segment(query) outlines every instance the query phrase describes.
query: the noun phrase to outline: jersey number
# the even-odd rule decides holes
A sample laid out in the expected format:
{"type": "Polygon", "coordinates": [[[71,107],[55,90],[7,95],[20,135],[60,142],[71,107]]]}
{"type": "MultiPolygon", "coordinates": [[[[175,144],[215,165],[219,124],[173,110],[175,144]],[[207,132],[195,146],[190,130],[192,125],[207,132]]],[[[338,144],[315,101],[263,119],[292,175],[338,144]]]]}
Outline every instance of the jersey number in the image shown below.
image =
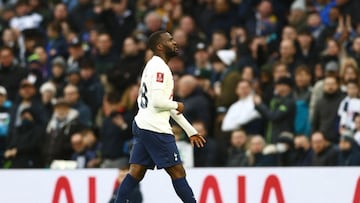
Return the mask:
{"type": "Polygon", "coordinates": [[[146,95],[148,90],[147,89],[145,82],[144,84],[143,82],[140,90],[141,101],[140,104],[141,108],[147,108],[148,103],[148,99],[146,95]]]}

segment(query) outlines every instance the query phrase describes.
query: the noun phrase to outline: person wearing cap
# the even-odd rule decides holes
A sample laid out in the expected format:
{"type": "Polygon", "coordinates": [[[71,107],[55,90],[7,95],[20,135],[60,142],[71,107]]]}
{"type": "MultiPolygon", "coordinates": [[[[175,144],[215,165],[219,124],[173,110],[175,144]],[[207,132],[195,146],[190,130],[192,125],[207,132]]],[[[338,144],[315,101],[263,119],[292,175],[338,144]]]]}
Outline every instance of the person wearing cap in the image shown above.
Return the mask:
{"type": "Polygon", "coordinates": [[[12,49],[8,47],[4,47],[0,49],[0,85],[4,87],[8,91],[7,96],[8,99],[13,102],[15,101],[19,87],[19,81],[20,81],[28,75],[28,71],[25,69],[18,66],[15,62],[15,58],[12,49]]]}
{"type": "Polygon", "coordinates": [[[83,48],[83,43],[81,39],[78,37],[76,36],[68,42],[68,51],[69,55],[67,59],[67,65],[68,69],[74,68],[78,68],[79,67],[79,63],[82,58],[85,57],[86,54],[84,49],[83,48]]]}
{"type": "Polygon", "coordinates": [[[63,98],[59,98],[54,105],[54,112],[47,126],[46,131],[46,135],[44,151],[45,161],[46,166],[50,166],[51,162],[54,160],[71,160],[71,156],[73,152],[71,145],[71,137],[74,133],[79,132],[83,129],[83,125],[79,122],[79,114],[77,110],[73,109],[67,101],[63,98]]]}
{"type": "Polygon", "coordinates": [[[45,133],[45,128],[40,118],[43,115],[37,114],[35,110],[30,107],[23,109],[20,113],[21,122],[20,125],[15,127],[9,134],[7,149],[4,154],[5,158],[7,158],[10,162],[6,163],[6,167],[15,168],[43,168],[44,166],[42,153],[43,148],[45,133]]]}
{"type": "Polygon", "coordinates": [[[6,89],[2,86],[0,86],[0,168],[3,164],[3,152],[5,151],[6,147],[6,141],[8,134],[9,125],[10,121],[10,114],[11,102],[7,100],[7,93],[6,89]]]}
{"type": "Polygon", "coordinates": [[[324,80],[324,85],[323,89],[324,93],[323,97],[319,99],[315,105],[313,117],[312,122],[312,128],[313,132],[315,131],[319,131],[323,132],[325,137],[330,141],[334,143],[338,143],[339,139],[339,124],[338,109],[341,102],[345,96],[339,89],[339,81],[337,77],[333,76],[327,76],[324,80]]]}
{"type": "Polygon", "coordinates": [[[19,114],[23,111],[22,110],[27,108],[31,108],[34,113],[34,114],[39,115],[38,122],[44,127],[45,127],[48,121],[49,116],[46,111],[40,100],[37,98],[36,93],[37,95],[37,90],[34,84],[34,80],[33,82],[30,77],[26,79],[23,79],[20,83],[19,95],[19,99],[15,102],[11,110],[11,114],[10,131],[15,130],[16,130],[17,127],[21,125],[22,121],[21,115],[19,114]]]}
{"type": "Polygon", "coordinates": [[[255,109],[260,113],[262,117],[268,120],[266,127],[265,125],[266,131],[265,135],[267,143],[275,143],[279,137],[280,133],[285,131],[290,132],[294,132],[294,121],[296,108],[295,104],[295,100],[293,99],[292,92],[293,81],[288,77],[281,77],[276,81],[275,86],[275,96],[271,99],[269,107],[265,105],[262,101],[261,97],[257,95],[254,97],[255,109]]]}
{"type": "Polygon", "coordinates": [[[340,152],[339,154],[338,165],[341,166],[360,166],[360,147],[352,135],[344,135],[340,137],[339,148],[340,152]]]}
{"type": "Polygon", "coordinates": [[[205,43],[203,42],[199,42],[196,46],[196,50],[194,56],[194,64],[191,65],[186,68],[186,72],[189,74],[193,75],[196,77],[198,77],[210,80],[212,72],[212,67],[209,59],[209,55],[207,51],[207,47],[205,43]]]}

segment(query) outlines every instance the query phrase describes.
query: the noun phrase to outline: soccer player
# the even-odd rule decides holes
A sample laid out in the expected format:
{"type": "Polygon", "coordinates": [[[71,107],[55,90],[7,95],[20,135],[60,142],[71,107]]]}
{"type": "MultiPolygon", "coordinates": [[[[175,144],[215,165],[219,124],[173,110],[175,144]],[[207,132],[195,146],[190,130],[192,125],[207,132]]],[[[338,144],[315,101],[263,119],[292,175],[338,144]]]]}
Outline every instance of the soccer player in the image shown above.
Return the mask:
{"type": "Polygon", "coordinates": [[[164,168],[171,178],[173,186],[177,194],[184,203],[192,203],[196,202],[194,195],[185,177],[185,170],[182,164],[169,121],[170,116],[183,128],[189,137],[191,144],[199,147],[203,147],[205,143],[205,138],[198,133],[185,118],[182,114],[184,107],[183,103],[173,101],[173,90],[174,86],[173,77],[170,69],[167,64],[170,59],[177,55],[177,45],[171,34],[165,31],[159,31],[152,34],[149,38],[149,47],[153,51],[154,55],[145,67],[142,76],[140,89],[138,99],[139,110],[134,120],[132,129],[135,139],[134,145],[130,157],[130,170],[119,188],[117,195],[116,203],[126,203],[128,195],[131,194],[132,189],[143,179],[147,169],[153,169],[156,165],[158,169],[164,168]]]}

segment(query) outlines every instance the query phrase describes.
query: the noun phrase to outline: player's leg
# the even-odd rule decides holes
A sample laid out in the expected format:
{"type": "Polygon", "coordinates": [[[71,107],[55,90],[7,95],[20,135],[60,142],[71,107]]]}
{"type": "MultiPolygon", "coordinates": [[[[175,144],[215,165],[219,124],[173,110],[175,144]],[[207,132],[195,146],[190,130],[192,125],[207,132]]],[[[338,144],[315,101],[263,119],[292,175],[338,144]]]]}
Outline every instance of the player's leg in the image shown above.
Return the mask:
{"type": "Polygon", "coordinates": [[[132,191],[139,183],[143,178],[146,172],[146,167],[138,164],[130,164],[130,167],[129,172],[121,183],[121,184],[117,192],[117,196],[115,202],[116,203],[126,203],[132,191]]]}
{"type": "Polygon", "coordinates": [[[196,201],[193,192],[186,179],[186,175],[185,170],[182,164],[180,164],[166,168],[165,169],[166,171],[170,176],[171,177],[173,186],[177,194],[184,203],[195,203],[196,201]]]}

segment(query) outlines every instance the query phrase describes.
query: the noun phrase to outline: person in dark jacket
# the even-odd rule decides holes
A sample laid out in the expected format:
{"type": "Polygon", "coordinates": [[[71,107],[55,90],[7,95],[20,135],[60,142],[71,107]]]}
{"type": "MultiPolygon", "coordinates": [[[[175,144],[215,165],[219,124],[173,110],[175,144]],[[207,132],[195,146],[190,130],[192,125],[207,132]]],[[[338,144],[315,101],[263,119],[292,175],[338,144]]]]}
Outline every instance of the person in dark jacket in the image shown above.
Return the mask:
{"type": "Polygon", "coordinates": [[[293,132],[294,127],[295,110],[296,112],[295,102],[291,94],[292,88],[292,80],[287,77],[282,77],[276,81],[275,88],[275,92],[278,94],[273,97],[270,102],[270,106],[268,107],[264,104],[259,96],[255,96],[254,99],[255,105],[255,109],[261,114],[263,118],[268,119],[268,124],[266,130],[266,141],[269,143],[275,143],[281,132],[287,131],[288,132],[293,132]]]}
{"type": "Polygon", "coordinates": [[[39,118],[41,115],[35,113],[37,112],[30,108],[25,108],[27,109],[22,110],[20,117],[21,117],[21,124],[14,129],[9,136],[7,148],[5,152],[5,158],[8,158],[11,162],[9,168],[43,168],[44,164],[42,157],[42,153],[43,141],[45,133],[45,127],[39,118]]]}
{"type": "Polygon", "coordinates": [[[312,166],[335,166],[337,165],[338,157],[338,151],[334,145],[326,139],[326,136],[321,132],[316,132],[312,134],[311,140],[312,150],[314,151],[314,155],[312,161],[312,166]]]}
{"type": "Polygon", "coordinates": [[[318,100],[315,106],[312,124],[313,132],[319,131],[323,132],[327,139],[333,143],[338,143],[339,137],[338,125],[339,125],[338,109],[341,102],[345,95],[340,91],[339,87],[339,83],[337,78],[333,76],[327,76],[324,80],[324,96],[318,100]]]}
{"type": "Polygon", "coordinates": [[[81,97],[85,104],[90,108],[91,112],[92,116],[93,114],[92,121],[96,120],[95,119],[95,116],[100,108],[102,103],[102,101],[104,94],[104,88],[98,76],[95,72],[94,62],[90,59],[85,59],[80,62],[80,75],[81,79],[80,81],[79,88],[81,97]]]}
{"type": "Polygon", "coordinates": [[[90,109],[83,101],[80,97],[79,89],[75,85],[69,84],[64,89],[64,98],[68,104],[69,103],[71,106],[71,107],[77,110],[79,114],[79,121],[84,125],[89,127],[92,123],[92,113],[90,109]]]}
{"type": "Polygon", "coordinates": [[[120,57],[117,61],[112,69],[107,72],[107,77],[108,81],[112,86],[115,90],[121,93],[125,91],[126,88],[133,84],[137,82],[142,72],[144,65],[145,61],[144,60],[145,56],[144,52],[140,50],[139,45],[139,41],[134,37],[127,37],[124,41],[122,52],[120,57]]]}
{"type": "Polygon", "coordinates": [[[46,138],[45,140],[46,144],[44,150],[45,156],[46,166],[50,166],[51,162],[55,160],[71,160],[71,158],[73,151],[71,144],[71,135],[82,130],[83,126],[80,122],[78,118],[79,114],[77,110],[71,108],[70,104],[63,99],[59,98],[54,106],[54,112],[50,120],[46,129],[46,138]]]}
{"type": "Polygon", "coordinates": [[[119,168],[123,167],[128,164],[129,156],[129,152],[126,150],[128,141],[132,138],[131,127],[131,122],[134,117],[134,114],[123,107],[120,102],[122,97],[115,95],[109,94],[104,97],[104,110],[105,116],[103,120],[102,126],[100,130],[100,141],[102,145],[101,151],[103,160],[101,167],[104,168],[119,168]]]}
{"type": "Polygon", "coordinates": [[[352,136],[346,135],[344,135],[340,137],[339,148],[340,151],[338,161],[338,165],[343,166],[359,166],[360,164],[360,147],[356,142],[352,136]]]}
{"type": "Polygon", "coordinates": [[[0,49],[0,85],[4,87],[5,87],[8,92],[8,99],[13,102],[15,101],[19,87],[19,82],[23,79],[28,75],[28,71],[25,69],[18,66],[15,62],[15,58],[13,54],[13,50],[12,49],[7,47],[4,47],[0,49]]]}
{"type": "Polygon", "coordinates": [[[226,163],[226,166],[234,167],[237,166],[247,166],[248,164],[248,159],[246,155],[246,148],[247,136],[245,131],[241,130],[235,130],[231,133],[230,140],[230,146],[228,147],[228,151],[226,163]]]}
{"type": "Polygon", "coordinates": [[[112,0],[111,5],[108,9],[101,11],[97,17],[97,22],[103,24],[106,31],[109,32],[114,41],[114,45],[117,50],[120,50],[126,37],[130,36],[131,33],[135,30],[136,26],[136,21],[134,13],[128,8],[128,2],[131,1],[123,0],[112,0]]]}
{"type": "Polygon", "coordinates": [[[18,100],[14,103],[10,111],[10,113],[11,117],[9,127],[9,133],[13,133],[11,131],[18,127],[22,124],[21,112],[25,109],[27,108],[31,108],[37,116],[38,115],[42,115],[38,117],[38,121],[41,125],[46,126],[49,116],[42,103],[36,96],[37,92],[36,87],[35,89],[34,83],[27,79],[23,79],[20,83],[19,96],[18,100]]]}
{"type": "Polygon", "coordinates": [[[311,149],[311,145],[309,139],[304,135],[299,135],[294,138],[295,152],[295,165],[298,166],[310,166],[312,162],[313,154],[313,150],[311,149]]]}
{"type": "Polygon", "coordinates": [[[202,89],[198,86],[197,81],[195,77],[190,75],[186,75],[181,77],[178,81],[177,90],[177,96],[179,97],[179,101],[183,102],[185,107],[183,113],[186,118],[191,122],[196,121],[202,121],[207,129],[209,129],[212,123],[211,122],[212,119],[211,110],[212,105],[210,100],[206,96],[202,89]]]}
{"type": "Polygon", "coordinates": [[[276,145],[277,152],[278,166],[291,166],[295,165],[295,155],[293,134],[289,132],[282,132],[279,136],[276,145]]]}

